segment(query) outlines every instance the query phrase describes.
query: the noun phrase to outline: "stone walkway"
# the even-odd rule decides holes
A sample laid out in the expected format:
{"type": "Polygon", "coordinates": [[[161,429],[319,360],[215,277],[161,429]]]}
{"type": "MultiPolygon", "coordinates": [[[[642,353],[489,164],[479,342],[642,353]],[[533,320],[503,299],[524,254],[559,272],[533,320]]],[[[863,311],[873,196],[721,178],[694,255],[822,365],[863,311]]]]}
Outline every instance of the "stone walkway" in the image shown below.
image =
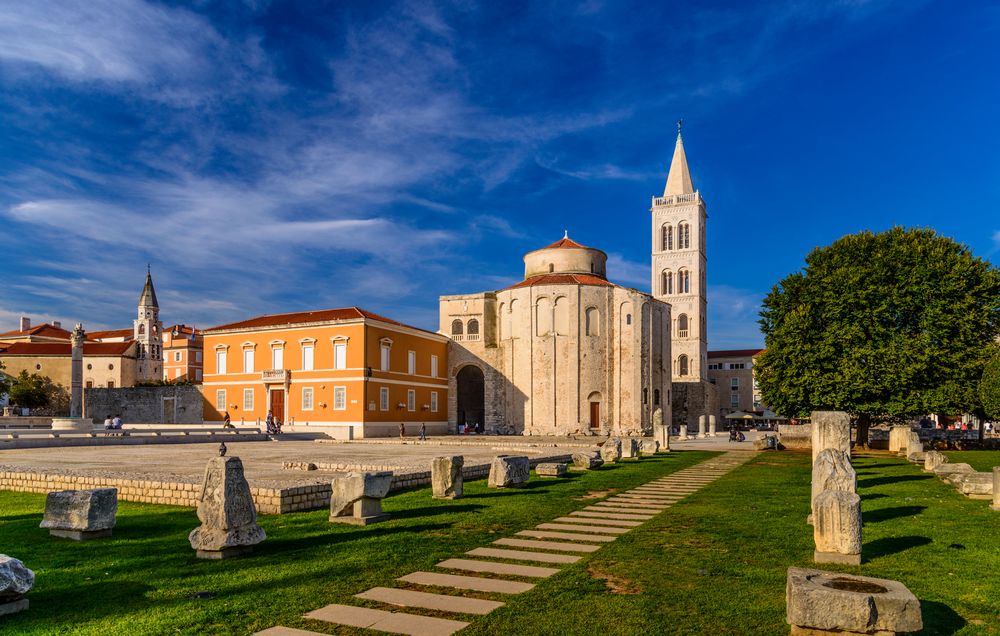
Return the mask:
{"type": "MultiPolygon", "coordinates": [[[[540,579],[557,574],[560,566],[573,564],[652,518],[673,504],[750,460],[756,453],[730,452],[650,482],[537,526],[533,529],[516,532],[514,537],[497,539],[490,547],[474,548],[460,558],[446,559],[435,566],[444,572],[415,572],[399,578],[404,583],[451,591],[446,594],[417,591],[410,589],[378,587],[356,594],[357,598],[403,608],[418,608],[459,614],[464,621],[403,612],[339,604],[331,604],[308,613],[304,617],[330,623],[412,636],[448,636],[466,627],[473,616],[486,614],[503,606],[502,602],[462,596],[464,591],[510,594],[527,593],[535,586],[531,583],[469,575],[474,573],[540,579]]],[[[259,632],[254,636],[317,636],[317,632],[278,626],[259,632]]]]}

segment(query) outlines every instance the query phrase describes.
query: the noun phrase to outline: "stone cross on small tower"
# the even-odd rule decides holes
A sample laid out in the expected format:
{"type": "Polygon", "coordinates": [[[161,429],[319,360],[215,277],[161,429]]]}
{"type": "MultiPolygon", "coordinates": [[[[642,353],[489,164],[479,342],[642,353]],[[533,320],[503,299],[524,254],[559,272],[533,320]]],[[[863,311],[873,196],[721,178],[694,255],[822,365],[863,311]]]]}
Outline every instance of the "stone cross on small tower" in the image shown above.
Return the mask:
{"type": "Polygon", "coordinates": [[[71,389],[70,418],[82,418],[83,397],[82,393],[83,381],[83,351],[85,339],[85,332],[81,324],[77,322],[71,335],[71,389]]]}

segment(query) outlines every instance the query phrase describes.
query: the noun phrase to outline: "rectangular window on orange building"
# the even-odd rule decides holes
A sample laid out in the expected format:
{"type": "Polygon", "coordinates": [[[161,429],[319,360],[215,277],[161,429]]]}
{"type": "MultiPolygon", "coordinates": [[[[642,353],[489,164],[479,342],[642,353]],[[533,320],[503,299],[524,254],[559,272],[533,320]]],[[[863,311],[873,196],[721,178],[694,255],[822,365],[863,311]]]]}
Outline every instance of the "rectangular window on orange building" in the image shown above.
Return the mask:
{"type": "Polygon", "coordinates": [[[272,369],[284,369],[283,356],[283,348],[272,348],[272,369]]]}
{"type": "Polygon", "coordinates": [[[408,351],[407,359],[408,365],[408,374],[412,375],[416,374],[416,351],[408,351]]]}
{"type": "Polygon", "coordinates": [[[390,351],[391,349],[389,345],[381,345],[381,352],[380,367],[382,371],[390,371],[390,351]]]}
{"type": "Polygon", "coordinates": [[[431,377],[438,377],[438,356],[432,354],[431,359],[431,377]]]}
{"type": "Polygon", "coordinates": [[[334,343],[334,369],[342,370],[347,368],[346,359],[346,355],[347,343],[334,343]]]}
{"type": "Polygon", "coordinates": [[[195,362],[198,363],[202,362],[202,352],[200,351],[195,351],[195,362]]]}
{"type": "Polygon", "coordinates": [[[226,351],[221,350],[216,352],[216,363],[217,367],[216,372],[219,374],[227,374],[226,363],[226,351]]]}
{"type": "Polygon", "coordinates": [[[313,410],[313,387],[304,387],[302,390],[302,410],[313,410]]]}
{"type": "Polygon", "coordinates": [[[216,402],[215,406],[217,411],[226,411],[226,401],[227,401],[225,389],[217,389],[216,392],[216,402]]]}
{"type": "Polygon", "coordinates": [[[174,351],[174,361],[177,362],[181,361],[182,357],[182,353],[180,351],[176,351],[175,353],[174,351]]]}
{"type": "Polygon", "coordinates": [[[314,370],[314,349],[312,345],[302,345],[302,357],[303,361],[302,366],[303,370],[314,370]]]}
{"type": "Polygon", "coordinates": [[[254,370],[254,351],[251,349],[247,349],[243,351],[244,357],[244,373],[252,373],[254,370]]]}
{"type": "Polygon", "coordinates": [[[430,394],[431,407],[431,411],[436,412],[438,411],[438,392],[432,391],[430,394]]]}
{"type": "Polygon", "coordinates": [[[254,407],[254,392],[252,388],[244,388],[243,403],[243,407],[244,411],[252,411],[254,407]]]}
{"type": "Polygon", "coordinates": [[[380,410],[385,411],[389,411],[389,389],[383,386],[380,390],[380,410]]]}
{"type": "Polygon", "coordinates": [[[334,410],[346,410],[346,387],[334,387],[334,402],[333,406],[334,410]]]}
{"type": "Polygon", "coordinates": [[[416,410],[416,401],[415,390],[408,390],[407,395],[407,409],[412,412],[416,410]]]}

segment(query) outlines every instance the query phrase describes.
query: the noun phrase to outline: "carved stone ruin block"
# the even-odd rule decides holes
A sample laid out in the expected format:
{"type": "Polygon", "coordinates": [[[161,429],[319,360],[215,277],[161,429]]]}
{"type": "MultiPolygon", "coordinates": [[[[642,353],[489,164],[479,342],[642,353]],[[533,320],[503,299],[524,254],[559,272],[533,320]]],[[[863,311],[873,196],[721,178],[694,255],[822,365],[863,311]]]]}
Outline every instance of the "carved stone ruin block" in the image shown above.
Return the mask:
{"type": "Polygon", "coordinates": [[[24,566],[22,561],[0,553],[0,616],[16,613],[28,609],[29,601],[24,596],[33,587],[35,576],[33,571],[24,566]]]}
{"type": "Polygon", "coordinates": [[[950,462],[947,456],[941,452],[932,450],[925,453],[924,460],[924,471],[934,471],[937,467],[950,462]]]}
{"type": "Polygon", "coordinates": [[[653,456],[659,451],[659,445],[656,440],[649,438],[645,438],[640,441],[640,445],[639,452],[640,456],[653,456]]]}
{"type": "Polygon", "coordinates": [[[189,534],[189,541],[198,558],[211,559],[223,559],[252,552],[253,546],[263,541],[267,537],[264,531],[257,523],[257,513],[248,482],[245,477],[242,463],[239,457],[213,457],[207,464],[199,497],[197,515],[202,524],[189,534]]]}
{"type": "Polygon", "coordinates": [[[596,469],[603,465],[604,461],[601,457],[600,451],[595,450],[593,451],[584,451],[573,453],[572,457],[575,468],[586,470],[596,469]]]}
{"type": "Polygon", "coordinates": [[[51,492],[47,495],[43,520],[39,527],[49,529],[50,535],[77,540],[85,540],[112,536],[112,530],[116,523],[117,501],[117,488],[101,488],[89,490],[71,490],[51,492]]]}
{"type": "Polygon", "coordinates": [[[530,465],[528,456],[508,456],[502,455],[494,458],[492,462],[487,485],[494,488],[521,487],[530,479],[530,465]]]}
{"type": "MultiPolygon", "coordinates": [[[[924,452],[923,445],[919,437],[918,433],[914,431],[910,431],[907,437],[907,445],[905,451],[908,459],[912,458],[924,452]]],[[[911,461],[915,461],[913,458],[911,461]]]]}
{"type": "Polygon", "coordinates": [[[814,561],[818,563],[834,563],[860,565],[862,542],[861,511],[861,499],[856,493],[828,490],[819,494],[814,501],[813,525],[815,546],[814,561]]]}
{"type": "Polygon", "coordinates": [[[624,459],[639,458],[639,442],[636,438],[627,437],[621,439],[621,444],[622,458],[624,459]]]}
{"type": "Polygon", "coordinates": [[[600,450],[601,456],[605,463],[615,463],[621,459],[622,455],[622,444],[620,439],[616,438],[611,438],[602,445],[600,450]]]}
{"type": "Polygon", "coordinates": [[[708,434],[711,437],[715,437],[717,434],[717,415],[709,415],[708,418],[708,427],[709,425],[708,434]]]}
{"type": "Polygon", "coordinates": [[[793,635],[844,634],[876,634],[882,636],[920,631],[923,626],[919,600],[902,584],[896,581],[802,568],[788,568],[786,587],[786,619],[793,635]]]}
{"type": "Polygon", "coordinates": [[[698,438],[703,439],[707,437],[708,419],[707,415],[700,415],[698,418],[698,438]]]}
{"type": "Polygon", "coordinates": [[[850,419],[847,413],[838,411],[813,411],[811,415],[812,455],[812,461],[815,462],[816,458],[821,451],[827,448],[832,448],[844,451],[849,454],[851,450],[850,443],[851,436],[850,419]]]}
{"type": "Polygon", "coordinates": [[[394,474],[390,471],[378,472],[353,472],[341,477],[333,478],[331,485],[331,504],[329,522],[357,525],[367,525],[387,520],[389,515],[382,512],[381,501],[388,493],[394,474]]]}
{"type": "Polygon", "coordinates": [[[453,499],[462,497],[464,488],[463,472],[464,456],[442,456],[433,458],[431,476],[433,497],[453,499]]]}
{"type": "Polygon", "coordinates": [[[688,437],[688,424],[680,424],[679,427],[679,432],[678,437],[682,440],[686,440],[688,437]]]}
{"type": "Polygon", "coordinates": [[[993,473],[979,472],[971,473],[956,473],[956,478],[953,482],[959,492],[973,499],[993,499],[994,491],[994,477],[993,473]]]}
{"type": "Polygon", "coordinates": [[[565,463],[540,463],[535,468],[536,475],[540,476],[555,477],[566,477],[568,470],[568,465],[565,463]]]}

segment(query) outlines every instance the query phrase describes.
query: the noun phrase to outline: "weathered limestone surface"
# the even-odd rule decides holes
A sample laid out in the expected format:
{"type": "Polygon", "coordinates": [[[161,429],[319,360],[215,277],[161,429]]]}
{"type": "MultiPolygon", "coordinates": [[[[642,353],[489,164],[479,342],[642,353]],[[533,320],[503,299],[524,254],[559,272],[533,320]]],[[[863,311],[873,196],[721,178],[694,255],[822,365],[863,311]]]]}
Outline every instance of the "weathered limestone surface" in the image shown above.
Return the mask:
{"type": "Polygon", "coordinates": [[[47,495],[43,520],[39,527],[49,529],[51,535],[79,540],[111,536],[116,522],[117,502],[117,488],[102,488],[90,490],[70,490],[51,492],[47,495]]]}
{"type": "Polygon", "coordinates": [[[841,450],[829,448],[820,452],[813,465],[812,474],[811,499],[814,513],[816,499],[820,493],[830,490],[851,493],[856,493],[857,483],[857,475],[851,464],[849,455],[841,450]]]}
{"type": "Polygon", "coordinates": [[[906,439],[907,445],[905,449],[905,453],[908,458],[924,451],[922,442],[921,442],[918,434],[914,431],[910,431],[906,439]]]}
{"type": "Polygon", "coordinates": [[[814,561],[821,563],[835,563],[860,565],[862,541],[861,514],[861,501],[859,496],[852,492],[828,490],[820,493],[815,499],[813,520],[815,548],[814,561]]]}
{"type": "Polygon", "coordinates": [[[679,439],[683,440],[687,439],[688,435],[688,424],[680,424],[679,427],[679,439]]]}
{"type": "Polygon", "coordinates": [[[598,468],[604,464],[600,451],[595,450],[593,451],[583,451],[575,453],[572,455],[574,466],[577,468],[587,470],[598,468]]]}
{"type": "Polygon", "coordinates": [[[35,578],[34,572],[28,568],[19,560],[4,554],[0,554],[0,616],[17,612],[27,609],[29,602],[23,597],[33,586],[35,578]]]}
{"type": "Polygon", "coordinates": [[[709,425],[708,435],[711,437],[715,437],[717,434],[717,415],[708,415],[708,427],[709,425]]]}
{"type": "Polygon", "coordinates": [[[621,458],[637,458],[639,455],[639,442],[636,438],[627,437],[621,439],[621,458]]]}
{"type": "Polygon", "coordinates": [[[252,547],[266,538],[265,532],[257,523],[257,514],[241,460],[237,457],[214,457],[207,463],[196,515],[203,524],[189,533],[189,542],[199,558],[220,559],[252,551],[252,547]]]}
{"type": "Polygon", "coordinates": [[[659,445],[660,452],[669,452],[670,448],[669,446],[670,428],[669,424],[664,424],[663,417],[663,413],[662,409],[658,408],[653,412],[653,434],[659,445]]]}
{"type": "Polygon", "coordinates": [[[640,441],[640,456],[653,456],[659,451],[659,443],[654,439],[648,438],[640,441]]]}
{"type": "Polygon", "coordinates": [[[542,476],[563,477],[567,475],[568,467],[566,463],[543,463],[536,465],[535,470],[537,475],[542,476]]]}
{"type": "Polygon", "coordinates": [[[621,440],[616,438],[610,438],[600,449],[601,458],[603,459],[605,463],[615,463],[621,459],[622,455],[622,447],[621,440]]]}
{"type": "Polygon", "coordinates": [[[513,487],[520,487],[529,480],[530,472],[530,464],[527,456],[506,456],[502,455],[494,458],[492,462],[487,486],[496,488],[513,487]]]}
{"type": "Polygon", "coordinates": [[[812,453],[812,459],[814,463],[820,451],[828,448],[833,448],[850,453],[850,419],[847,413],[838,411],[813,411],[811,415],[812,453]]]}
{"type": "Polygon", "coordinates": [[[386,520],[390,516],[382,512],[381,501],[388,493],[392,480],[393,473],[388,470],[378,472],[352,472],[345,476],[334,478],[331,484],[331,503],[329,520],[333,522],[366,525],[386,520]]]}
{"type": "Polygon", "coordinates": [[[907,435],[913,429],[908,425],[895,425],[890,429],[889,434],[888,451],[892,453],[897,453],[906,449],[907,443],[907,435]]]}
{"type": "Polygon", "coordinates": [[[994,491],[994,473],[978,472],[972,473],[956,473],[957,477],[953,483],[962,494],[973,498],[988,499],[992,498],[994,491]]]}
{"type": "Polygon", "coordinates": [[[902,584],[896,581],[799,568],[788,568],[786,588],[786,620],[792,627],[792,634],[840,633],[857,634],[896,634],[920,631],[923,626],[919,600],[902,584]]]}
{"type": "Polygon", "coordinates": [[[934,471],[937,467],[949,462],[948,457],[941,452],[932,450],[925,453],[924,464],[924,471],[934,471]]]}
{"type": "Polygon", "coordinates": [[[707,415],[699,415],[698,420],[698,438],[701,439],[707,437],[708,419],[707,415]]]}
{"type": "Polygon", "coordinates": [[[771,435],[765,435],[754,440],[753,441],[753,448],[756,450],[777,450],[778,444],[778,440],[777,436],[771,435]]]}
{"type": "Polygon", "coordinates": [[[956,480],[960,478],[962,474],[967,474],[976,472],[974,468],[970,465],[966,463],[946,463],[936,467],[933,472],[943,480],[952,483],[956,483],[956,480]]]}
{"type": "Polygon", "coordinates": [[[1000,511],[1000,467],[994,467],[992,472],[993,478],[993,501],[991,507],[992,510],[996,511],[1000,511]]]}
{"type": "Polygon", "coordinates": [[[457,456],[445,456],[435,457],[432,461],[431,479],[433,497],[454,499],[462,496],[464,487],[463,475],[464,457],[459,455],[457,456]]]}

